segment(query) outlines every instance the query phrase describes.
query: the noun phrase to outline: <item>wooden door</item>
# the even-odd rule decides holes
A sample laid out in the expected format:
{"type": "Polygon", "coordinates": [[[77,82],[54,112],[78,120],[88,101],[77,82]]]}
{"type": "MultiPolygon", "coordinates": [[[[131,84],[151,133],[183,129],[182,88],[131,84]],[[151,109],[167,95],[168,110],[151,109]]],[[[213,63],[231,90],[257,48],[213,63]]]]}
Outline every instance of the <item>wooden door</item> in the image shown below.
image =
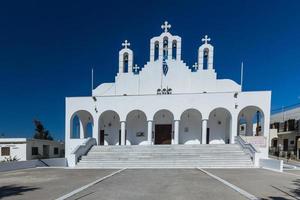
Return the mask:
{"type": "Polygon", "coordinates": [[[164,124],[162,125],[155,125],[155,139],[154,143],[157,144],[171,144],[172,136],[172,125],[170,124],[164,124]]]}

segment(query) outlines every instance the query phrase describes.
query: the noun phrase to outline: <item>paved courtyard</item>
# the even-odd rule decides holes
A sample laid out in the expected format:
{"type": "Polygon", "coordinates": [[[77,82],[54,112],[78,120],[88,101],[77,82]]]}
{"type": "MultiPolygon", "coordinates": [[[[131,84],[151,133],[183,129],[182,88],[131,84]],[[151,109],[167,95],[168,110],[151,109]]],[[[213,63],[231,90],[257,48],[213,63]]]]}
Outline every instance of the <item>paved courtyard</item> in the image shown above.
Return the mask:
{"type": "MultiPolygon", "coordinates": [[[[229,186],[213,177],[197,169],[127,169],[90,186],[67,199],[86,199],[90,200],[99,199],[108,199],[112,200],[119,199],[125,200],[150,199],[173,199],[177,200],[212,199],[220,199],[241,200],[247,198],[229,186]]],[[[48,168],[37,168],[10,172],[0,173],[0,199],[56,199],[94,181],[111,174],[118,170],[88,169],[70,169],[48,168]]],[[[262,169],[204,169],[208,172],[228,182],[238,188],[258,198],[274,200],[289,200],[300,199],[300,170],[289,170],[284,173],[278,173],[262,169]]]]}

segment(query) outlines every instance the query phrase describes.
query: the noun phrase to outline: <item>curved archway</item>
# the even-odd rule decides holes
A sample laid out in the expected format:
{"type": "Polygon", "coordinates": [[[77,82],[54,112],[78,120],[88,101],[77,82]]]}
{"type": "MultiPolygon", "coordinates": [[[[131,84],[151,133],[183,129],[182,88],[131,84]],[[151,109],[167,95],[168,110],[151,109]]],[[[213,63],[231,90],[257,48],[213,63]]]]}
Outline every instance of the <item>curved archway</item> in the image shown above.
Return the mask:
{"type": "Polygon", "coordinates": [[[226,144],[230,143],[231,122],[232,118],[231,113],[226,109],[224,108],[216,108],[210,112],[208,123],[207,136],[206,138],[209,144],[226,144]]]}
{"type": "Polygon", "coordinates": [[[147,119],[146,115],[143,111],[139,110],[133,110],[127,114],[126,121],[126,145],[140,145],[148,144],[147,141],[147,119]]]}
{"type": "Polygon", "coordinates": [[[99,127],[100,131],[98,141],[99,141],[99,145],[120,145],[121,140],[120,137],[120,130],[121,126],[120,122],[120,118],[117,112],[111,110],[107,110],[100,115],[99,120],[99,127]]]}
{"type": "Polygon", "coordinates": [[[179,126],[179,144],[200,144],[201,139],[202,121],[202,115],[198,110],[194,109],[187,109],[181,114],[179,126]]]}
{"type": "Polygon", "coordinates": [[[158,60],[159,58],[159,41],[156,41],[154,44],[154,61],[158,60]]]}
{"type": "Polygon", "coordinates": [[[246,106],[239,112],[238,119],[238,135],[253,136],[263,136],[264,134],[264,115],[263,110],[256,106],[246,106]],[[240,128],[243,127],[245,128],[240,128]]]}
{"type": "Polygon", "coordinates": [[[154,144],[171,144],[172,142],[173,136],[174,118],[173,114],[169,110],[163,109],[156,112],[153,118],[154,124],[154,144]]]}
{"type": "Polygon", "coordinates": [[[172,59],[175,59],[176,61],[177,57],[177,40],[173,40],[172,43],[172,59]]]}
{"type": "Polygon", "coordinates": [[[85,110],[78,110],[80,111],[76,111],[72,116],[70,122],[70,138],[74,138],[72,139],[78,138],[82,138],[80,139],[87,138],[88,136],[88,132],[87,125],[90,124],[93,128],[93,125],[94,121],[92,116],[91,113],[85,110]]]}

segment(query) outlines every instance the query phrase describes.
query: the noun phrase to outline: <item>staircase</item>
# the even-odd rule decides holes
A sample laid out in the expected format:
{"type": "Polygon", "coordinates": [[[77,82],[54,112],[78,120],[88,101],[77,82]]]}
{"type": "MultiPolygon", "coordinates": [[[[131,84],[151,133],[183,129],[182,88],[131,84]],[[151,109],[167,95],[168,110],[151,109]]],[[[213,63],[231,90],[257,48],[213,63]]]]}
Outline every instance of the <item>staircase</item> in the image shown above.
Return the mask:
{"type": "Polygon", "coordinates": [[[87,155],[83,156],[75,168],[193,168],[197,167],[206,168],[246,168],[253,167],[253,163],[249,155],[244,152],[238,144],[211,144],[207,145],[171,145],[135,146],[93,146],[87,155]]]}

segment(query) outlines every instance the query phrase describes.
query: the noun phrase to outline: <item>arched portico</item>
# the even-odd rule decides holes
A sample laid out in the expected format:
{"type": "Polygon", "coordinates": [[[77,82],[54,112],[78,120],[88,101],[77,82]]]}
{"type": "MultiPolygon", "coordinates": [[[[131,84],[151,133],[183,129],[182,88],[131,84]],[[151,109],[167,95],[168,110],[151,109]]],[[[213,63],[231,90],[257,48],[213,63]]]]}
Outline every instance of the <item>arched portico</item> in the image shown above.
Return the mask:
{"type": "Polygon", "coordinates": [[[263,110],[256,106],[247,106],[240,111],[238,117],[238,135],[253,136],[263,136],[264,134],[264,115],[263,110]]]}
{"type": "Polygon", "coordinates": [[[202,121],[202,116],[200,112],[198,110],[194,109],[186,109],[181,115],[181,116],[179,124],[179,144],[200,144],[201,139],[202,121]]]}
{"type": "MultiPolygon", "coordinates": [[[[156,112],[153,118],[154,130],[154,144],[172,144],[174,125],[174,118],[173,113],[168,110],[164,109],[156,112]]],[[[178,120],[177,122],[176,121],[178,127],[178,120]]]]}
{"type": "Polygon", "coordinates": [[[109,110],[104,112],[100,115],[98,123],[99,123],[99,127],[98,142],[99,145],[119,145],[121,142],[121,132],[120,134],[121,128],[120,118],[119,116],[115,111],[109,110]]]}
{"type": "Polygon", "coordinates": [[[148,137],[147,128],[147,119],[146,115],[143,111],[139,110],[133,110],[127,114],[126,121],[126,145],[141,145],[148,144],[147,137],[148,137]]]}
{"type": "Polygon", "coordinates": [[[231,123],[232,118],[231,114],[227,109],[223,108],[216,108],[210,112],[209,118],[207,126],[207,135],[206,137],[207,143],[212,144],[226,144],[230,143],[231,123]]]}
{"type": "Polygon", "coordinates": [[[81,139],[86,138],[92,134],[88,132],[93,129],[89,126],[93,127],[94,121],[92,116],[91,113],[85,110],[78,110],[80,111],[76,111],[72,116],[70,120],[70,138],[75,138],[73,139],[79,138],[81,139]]]}

